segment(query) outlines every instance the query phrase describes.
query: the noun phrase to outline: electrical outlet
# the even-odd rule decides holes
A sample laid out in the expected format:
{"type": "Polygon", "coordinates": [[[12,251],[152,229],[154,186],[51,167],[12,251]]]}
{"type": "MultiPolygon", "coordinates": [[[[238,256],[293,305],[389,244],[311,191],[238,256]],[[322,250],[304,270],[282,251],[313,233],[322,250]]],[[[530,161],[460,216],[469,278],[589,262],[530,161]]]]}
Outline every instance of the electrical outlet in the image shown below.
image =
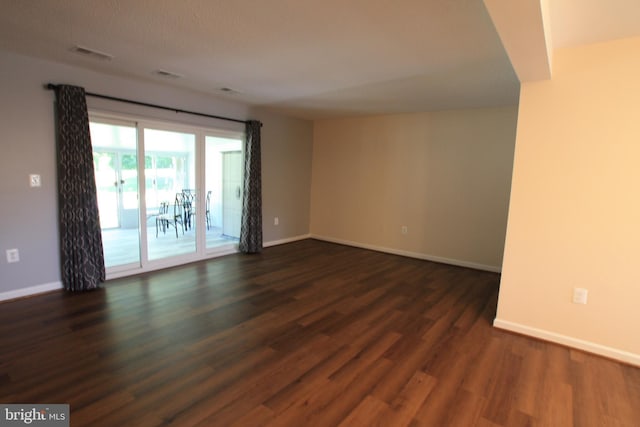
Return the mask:
{"type": "Polygon", "coordinates": [[[279,225],[279,219],[278,217],[274,217],[274,225],[277,226],[279,225]]]}
{"type": "Polygon", "coordinates": [[[20,261],[19,253],[19,249],[10,249],[6,250],[6,255],[7,263],[16,263],[20,261]]]}
{"type": "Polygon", "coordinates": [[[408,234],[408,227],[406,226],[402,226],[401,229],[401,233],[404,235],[408,234]]]}
{"type": "Polygon", "coordinates": [[[588,290],[583,288],[574,288],[573,297],[573,303],[578,304],[587,304],[588,290]]]}

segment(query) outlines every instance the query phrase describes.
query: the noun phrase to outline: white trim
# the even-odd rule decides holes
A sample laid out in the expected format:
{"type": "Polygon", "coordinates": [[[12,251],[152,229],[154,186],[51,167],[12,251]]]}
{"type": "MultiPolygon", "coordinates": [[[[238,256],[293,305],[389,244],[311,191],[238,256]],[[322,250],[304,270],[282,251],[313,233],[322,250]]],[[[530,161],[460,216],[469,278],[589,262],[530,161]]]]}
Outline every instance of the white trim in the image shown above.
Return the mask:
{"type": "MultiPolygon", "coordinates": [[[[177,257],[167,260],[163,259],[158,262],[152,262],[145,268],[141,268],[137,265],[133,268],[111,271],[107,273],[106,281],[110,280],[125,277],[156,271],[164,269],[198,262],[211,260],[223,256],[239,253],[238,244],[233,242],[233,244],[211,248],[207,248],[204,258],[194,258],[189,255],[186,257],[177,257]]],[[[269,247],[311,238],[308,234],[268,242],[263,242],[263,247],[269,247]]]]}
{"type": "Polygon", "coordinates": [[[293,242],[307,239],[311,238],[311,234],[304,234],[306,235],[301,235],[283,239],[273,241],[265,242],[263,243],[263,247],[268,247],[280,245],[293,242]]]}
{"type": "Polygon", "coordinates": [[[238,243],[233,243],[227,245],[209,248],[203,257],[195,258],[192,253],[173,257],[150,261],[147,266],[141,267],[137,264],[133,264],[133,268],[123,269],[109,270],[106,275],[106,281],[126,277],[132,277],[144,273],[148,273],[179,266],[184,266],[190,264],[213,259],[226,255],[238,253],[238,243]]]}
{"type": "Polygon", "coordinates": [[[52,282],[45,284],[24,288],[14,290],[0,293],[0,301],[5,301],[34,295],[44,293],[55,290],[59,290],[63,288],[62,283],[60,282],[52,282]]]}
{"type": "Polygon", "coordinates": [[[194,262],[210,260],[220,257],[233,254],[239,253],[238,243],[233,243],[233,244],[209,248],[206,253],[207,257],[201,260],[194,261],[194,262]]]}
{"type": "Polygon", "coordinates": [[[311,234],[310,237],[314,239],[350,246],[371,250],[418,259],[436,262],[446,264],[469,268],[497,273],[501,273],[501,266],[492,266],[454,259],[441,257],[420,253],[384,247],[339,239],[311,234]]]}
{"type": "Polygon", "coordinates": [[[512,332],[529,336],[543,340],[574,348],[598,355],[613,359],[636,366],[640,366],[640,355],[591,342],[568,336],[528,326],[517,323],[495,318],[493,324],[494,327],[512,332]]]}
{"type": "MultiPolygon", "coordinates": [[[[88,105],[89,121],[94,121],[111,124],[131,126],[136,127],[137,124],[154,127],[160,126],[174,126],[181,131],[187,131],[191,133],[200,132],[213,132],[210,136],[218,136],[226,138],[243,138],[245,133],[244,124],[232,122],[220,119],[208,118],[208,120],[215,120],[212,124],[204,124],[188,120],[179,120],[188,116],[184,115],[176,115],[173,117],[165,118],[160,115],[159,116],[117,111],[88,105]]],[[[112,102],[105,100],[94,98],[90,98],[89,104],[112,102]]],[[[161,130],[168,130],[172,131],[177,129],[171,129],[157,128],[161,130]]],[[[112,101],[115,103],[120,103],[117,101],[112,101]]],[[[198,116],[190,116],[193,118],[198,116]]]]}

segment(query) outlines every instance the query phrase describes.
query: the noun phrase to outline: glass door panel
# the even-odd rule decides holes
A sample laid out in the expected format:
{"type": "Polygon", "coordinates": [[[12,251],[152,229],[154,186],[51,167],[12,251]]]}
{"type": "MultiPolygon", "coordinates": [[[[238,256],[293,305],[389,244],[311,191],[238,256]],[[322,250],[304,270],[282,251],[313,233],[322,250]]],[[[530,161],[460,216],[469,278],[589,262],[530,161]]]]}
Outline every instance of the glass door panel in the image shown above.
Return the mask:
{"type": "Polygon", "coordinates": [[[93,151],[98,203],[105,261],[105,267],[110,268],[126,265],[140,265],[138,185],[136,145],[137,146],[136,130],[135,126],[118,125],[91,121],[90,127],[93,151]]]}
{"type": "Polygon", "coordinates": [[[195,202],[189,198],[189,190],[195,192],[196,185],[195,160],[196,139],[195,134],[144,128],[145,170],[145,198],[148,216],[155,219],[147,224],[147,244],[149,261],[196,253],[196,240],[197,227],[195,202]]]}
{"type": "Polygon", "coordinates": [[[205,163],[206,167],[205,180],[206,185],[204,194],[205,202],[206,247],[210,249],[237,243],[239,238],[241,215],[242,173],[242,151],[243,143],[240,138],[232,138],[205,136],[205,163]]]}
{"type": "Polygon", "coordinates": [[[242,153],[238,151],[223,152],[223,168],[222,172],[223,180],[223,198],[222,235],[232,239],[239,239],[240,235],[240,227],[242,207],[242,173],[241,169],[242,153]]]}
{"type": "Polygon", "coordinates": [[[96,182],[99,213],[101,228],[106,229],[119,228],[120,224],[120,211],[118,191],[118,174],[116,168],[116,153],[100,151],[94,151],[93,154],[95,178],[96,182]]]}

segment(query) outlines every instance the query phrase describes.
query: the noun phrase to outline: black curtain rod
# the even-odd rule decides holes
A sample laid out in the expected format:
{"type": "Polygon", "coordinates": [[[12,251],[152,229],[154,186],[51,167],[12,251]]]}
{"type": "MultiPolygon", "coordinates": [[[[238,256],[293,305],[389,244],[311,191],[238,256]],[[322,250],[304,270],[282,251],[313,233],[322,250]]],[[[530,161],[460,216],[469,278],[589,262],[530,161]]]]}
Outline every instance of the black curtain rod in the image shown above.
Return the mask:
{"type": "MultiPolygon", "coordinates": [[[[88,96],[120,102],[126,103],[159,109],[180,113],[194,115],[204,117],[217,119],[239,123],[248,123],[248,121],[237,119],[221,116],[202,113],[179,109],[159,105],[110,96],[95,93],[85,92],[85,95],[88,96]]],[[[46,89],[51,90],[57,89],[59,85],[50,83],[46,85],[46,89]]]]}

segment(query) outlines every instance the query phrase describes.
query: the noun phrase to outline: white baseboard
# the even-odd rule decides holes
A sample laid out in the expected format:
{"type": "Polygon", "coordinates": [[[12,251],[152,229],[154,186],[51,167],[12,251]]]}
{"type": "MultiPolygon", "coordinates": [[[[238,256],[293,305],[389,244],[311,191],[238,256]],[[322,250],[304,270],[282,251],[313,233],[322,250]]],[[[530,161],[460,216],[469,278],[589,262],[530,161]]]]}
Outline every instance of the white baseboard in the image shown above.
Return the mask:
{"type": "Polygon", "coordinates": [[[304,234],[306,235],[301,235],[283,239],[273,241],[265,242],[263,243],[263,247],[268,247],[280,245],[306,239],[311,238],[311,234],[304,234]]]}
{"type": "Polygon", "coordinates": [[[583,340],[560,334],[528,326],[496,318],[493,323],[494,327],[505,330],[551,342],[574,348],[636,366],[640,366],[640,355],[583,340]]]}
{"type": "Polygon", "coordinates": [[[53,282],[44,284],[10,291],[0,293],[0,301],[5,301],[25,297],[56,290],[62,289],[63,287],[61,282],[53,282]]]}
{"type": "Polygon", "coordinates": [[[481,264],[460,260],[441,257],[420,253],[378,246],[328,237],[311,234],[309,237],[315,239],[365,249],[413,258],[441,263],[480,270],[499,273],[501,272],[501,266],[494,266],[481,264]]]}

